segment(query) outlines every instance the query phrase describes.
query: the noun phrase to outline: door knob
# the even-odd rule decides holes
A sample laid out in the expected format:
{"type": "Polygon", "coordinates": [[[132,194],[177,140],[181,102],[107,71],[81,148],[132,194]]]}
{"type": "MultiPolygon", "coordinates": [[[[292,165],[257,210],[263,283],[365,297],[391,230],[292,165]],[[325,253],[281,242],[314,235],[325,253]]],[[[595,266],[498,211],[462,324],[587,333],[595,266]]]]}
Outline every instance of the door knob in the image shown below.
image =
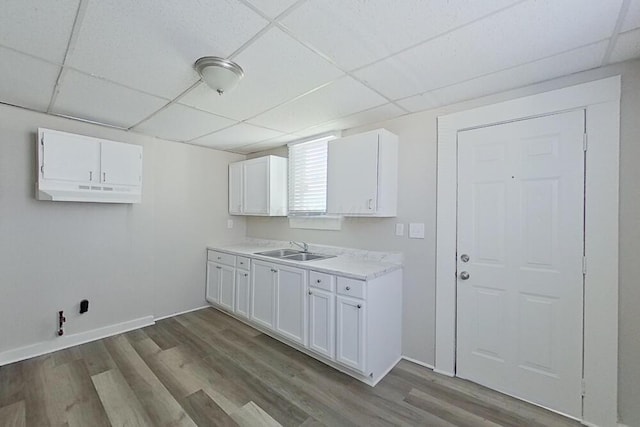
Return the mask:
{"type": "Polygon", "coordinates": [[[470,277],[469,273],[466,271],[462,271],[460,274],[460,279],[463,280],[468,280],[470,277]]]}

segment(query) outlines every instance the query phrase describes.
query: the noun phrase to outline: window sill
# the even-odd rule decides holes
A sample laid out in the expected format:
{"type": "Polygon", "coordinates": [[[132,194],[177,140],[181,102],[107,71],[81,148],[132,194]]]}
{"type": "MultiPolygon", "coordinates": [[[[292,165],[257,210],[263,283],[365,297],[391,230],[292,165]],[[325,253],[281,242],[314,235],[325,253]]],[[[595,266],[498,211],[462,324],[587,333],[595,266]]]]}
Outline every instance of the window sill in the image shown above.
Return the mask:
{"type": "Polygon", "coordinates": [[[289,216],[289,228],[300,229],[325,230],[330,230],[337,231],[341,230],[343,217],[342,216],[324,215],[319,216],[289,216]]]}

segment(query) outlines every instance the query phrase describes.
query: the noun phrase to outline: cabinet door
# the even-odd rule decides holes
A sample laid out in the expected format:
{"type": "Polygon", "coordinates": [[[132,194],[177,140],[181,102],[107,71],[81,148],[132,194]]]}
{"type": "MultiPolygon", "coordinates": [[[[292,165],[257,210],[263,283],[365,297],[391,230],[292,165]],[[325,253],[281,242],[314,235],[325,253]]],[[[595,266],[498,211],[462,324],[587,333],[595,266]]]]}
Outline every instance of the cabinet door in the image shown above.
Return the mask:
{"type": "Polygon", "coordinates": [[[243,162],[243,214],[269,214],[269,157],[264,157],[243,162]]]}
{"type": "Polygon", "coordinates": [[[76,135],[52,133],[44,133],[39,147],[42,155],[41,164],[42,179],[83,182],[99,182],[100,164],[100,143],[93,139],[76,135]]]}
{"type": "Polygon", "coordinates": [[[376,210],[378,181],[378,135],[376,131],[343,138],[329,142],[328,148],[327,189],[327,208],[329,213],[337,213],[351,215],[373,214],[376,210]]]}
{"type": "Polygon", "coordinates": [[[277,271],[272,264],[259,261],[253,261],[251,272],[251,290],[250,307],[251,305],[250,319],[265,327],[273,330],[275,326],[275,284],[277,271]]]}
{"type": "Polygon", "coordinates": [[[235,309],[235,313],[240,316],[248,318],[249,316],[249,296],[250,288],[249,271],[238,269],[236,272],[236,286],[235,309]]]}
{"type": "Polygon", "coordinates": [[[211,303],[218,304],[220,300],[220,288],[222,277],[222,267],[224,266],[211,262],[207,262],[207,273],[206,294],[205,294],[207,301],[211,303]]]}
{"type": "Polygon", "coordinates": [[[140,185],[142,181],[142,147],[138,145],[113,142],[101,142],[101,174],[100,179],[102,183],[117,185],[140,185]]]}
{"type": "Polygon", "coordinates": [[[287,338],[302,345],[306,345],[307,307],[306,289],[307,285],[307,271],[297,268],[282,266],[277,266],[276,269],[278,270],[276,286],[276,331],[287,338]]]}
{"type": "Polygon", "coordinates": [[[332,359],[334,358],[335,345],[335,297],[332,293],[310,287],[308,294],[309,294],[309,348],[313,351],[332,359]]]}
{"type": "Polygon", "coordinates": [[[337,296],[337,351],[336,358],[337,362],[361,372],[365,371],[364,360],[365,321],[365,305],[363,301],[345,297],[337,296]]]}
{"type": "Polygon", "coordinates": [[[229,213],[232,214],[238,215],[242,214],[242,191],[243,183],[242,179],[243,169],[243,162],[239,162],[235,163],[231,163],[229,166],[229,213]]]}
{"type": "Polygon", "coordinates": [[[235,269],[229,266],[223,265],[221,269],[219,270],[221,275],[220,282],[220,293],[219,304],[223,307],[233,312],[234,307],[235,295],[235,269]]]}

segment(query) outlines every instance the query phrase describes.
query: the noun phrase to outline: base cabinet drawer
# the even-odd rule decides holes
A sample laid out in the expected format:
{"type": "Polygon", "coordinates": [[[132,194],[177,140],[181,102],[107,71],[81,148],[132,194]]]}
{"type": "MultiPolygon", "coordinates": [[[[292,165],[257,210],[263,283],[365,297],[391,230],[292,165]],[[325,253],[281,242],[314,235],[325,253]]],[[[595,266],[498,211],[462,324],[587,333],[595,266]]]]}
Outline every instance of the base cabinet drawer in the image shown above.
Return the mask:
{"type": "Polygon", "coordinates": [[[308,293],[309,317],[309,349],[333,360],[335,356],[335,296],[333,293],[317,289],[309,288],[308,293]]]}
{"type": "Polygon", "coordinates": [[[226,253],[212,250],[208,250],[208,261],[217,262],[215,263],[224,264],[235,268],[236,256],[226,253]]]}
{"type": "Polygon", "coordinates": [[[337,362],[360,372],[365,372],[365,317],[365,304],[363,301],[341,296],[337,296],[336,301],[337,318],[336,333],[336,360],[337,362]]]}

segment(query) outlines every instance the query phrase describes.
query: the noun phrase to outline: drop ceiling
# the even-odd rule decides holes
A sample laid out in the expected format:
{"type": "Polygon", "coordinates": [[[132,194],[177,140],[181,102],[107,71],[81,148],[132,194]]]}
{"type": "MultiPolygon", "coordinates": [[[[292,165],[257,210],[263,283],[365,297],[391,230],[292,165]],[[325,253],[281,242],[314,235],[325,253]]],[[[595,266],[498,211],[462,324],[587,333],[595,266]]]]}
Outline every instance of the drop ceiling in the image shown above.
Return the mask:
{"type": "Polygon", "coordinates": [[[107,0],[3,0],[0,21],[0,102],[29,109],[91,121],[161,138],[242,153],[272,148],[296,139],[371,123],[630,59],[640,57],[640,0],[281,0],[107,0]],[[233,60],[245,69],[245,77],[235,90],[220,96],[201,82],[192,65],[201,56],[218,56],[233,60]]]}

